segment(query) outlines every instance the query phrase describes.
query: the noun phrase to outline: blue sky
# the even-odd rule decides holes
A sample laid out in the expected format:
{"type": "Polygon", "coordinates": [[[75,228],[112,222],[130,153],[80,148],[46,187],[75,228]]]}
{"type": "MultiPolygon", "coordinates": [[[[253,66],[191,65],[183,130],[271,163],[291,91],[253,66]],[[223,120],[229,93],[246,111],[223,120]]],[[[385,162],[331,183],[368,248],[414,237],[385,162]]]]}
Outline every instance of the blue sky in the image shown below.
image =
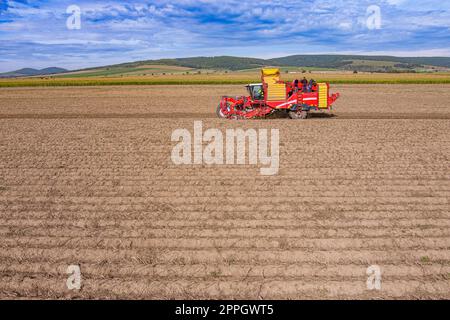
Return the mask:
{"type": "Polygon", "coordinates": [[[450,56],[450,1],[438,0],[369,0],[352,1],[346,0],[249,1],[235,0],[124,1],[50,0],[0,0],[0,72],[9,71],[24,67],[41,68],[55,66],[73,69],[140,60],[178,57],[231,55],[268,58],[296,54],[321,53],[388,54],[403,56],[450,56]],[[77,5],[81,10],[81,30],[69,30],[65,23],[70,16],[65,12],[70,5],[77,5]],[[374,17],[374,11],[367,9],[372,6],[379,7],[381,24],[378,28],[368,27],[367,21],[374,17]]]}

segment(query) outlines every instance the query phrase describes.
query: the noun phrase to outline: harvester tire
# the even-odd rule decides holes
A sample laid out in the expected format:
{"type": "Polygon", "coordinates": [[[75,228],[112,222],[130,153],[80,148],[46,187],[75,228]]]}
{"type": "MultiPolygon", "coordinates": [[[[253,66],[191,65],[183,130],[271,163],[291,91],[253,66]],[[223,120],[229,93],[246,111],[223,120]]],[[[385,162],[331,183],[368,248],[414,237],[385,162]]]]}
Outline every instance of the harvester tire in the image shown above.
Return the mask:
{"type": "Polygon", "coordinates": [[[223,113],[221,109],[221,105],[219,104],[216,110],[216,113],[219,118],[223,119],[227,118],[223,113]]]}
{"type": "Polygon", "coordinates": [[[292,119],[300,120],[307,119],[308,117],[308,112],[306,111],[297,112],[295,111],[290,111],[289,113],[289,117],[292,119]]]}

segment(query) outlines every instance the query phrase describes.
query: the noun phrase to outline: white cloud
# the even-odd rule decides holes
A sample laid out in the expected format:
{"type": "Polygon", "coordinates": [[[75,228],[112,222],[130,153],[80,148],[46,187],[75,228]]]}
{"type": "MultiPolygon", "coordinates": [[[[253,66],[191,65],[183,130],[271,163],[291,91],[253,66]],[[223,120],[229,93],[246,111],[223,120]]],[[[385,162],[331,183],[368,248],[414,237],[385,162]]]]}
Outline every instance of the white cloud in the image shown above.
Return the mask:
{"type": "MultiPolygon", "coordinates": [[[[256,3],[238,0],[181,0],[177,1],[161,0],[132,0],[128,1],[110,0],[101,1],[89,0],[76,0],[82,11],[82,29],[75,31],[66,30],[66,6],[74,3],[70,0],[36,0],[31,5],[9,0],[11,7],[1,15],[4,23],[0,23],[0,56],[10,62],[34,63],[28,53],[33,53],[35,58],[53,56],[49,61],[69,65],[77,63],[91,63],[102,64],[108,61],[134,58],[141,60],[159,57],[231,54],[245,56],[277,56],[310,52],[376,52],[382,48],[387,52],[397,53],[448,55],[448,44],[450,40],[450,1],[422,0],[419,5],[414,0],[307,0],[287,2],[283,0],[261,0],[256,3]],[[369,5],[380,5],[382,17],[382,29],[368,31],[366,10],[369,5]]],[[[44,59],[35,63],[47,63],[44,59]]]]}

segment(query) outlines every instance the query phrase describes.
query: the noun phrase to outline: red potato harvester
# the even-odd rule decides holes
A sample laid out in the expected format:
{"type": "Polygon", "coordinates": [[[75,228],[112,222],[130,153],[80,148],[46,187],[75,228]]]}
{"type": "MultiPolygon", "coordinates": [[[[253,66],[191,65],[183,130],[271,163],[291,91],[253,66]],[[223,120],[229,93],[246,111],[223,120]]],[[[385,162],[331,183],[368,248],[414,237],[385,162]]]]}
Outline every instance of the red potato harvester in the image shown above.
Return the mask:
{"type": "Polygon", "coordinates": [[[282,111],[287,112],[292,119],[306,119],[311,111],[330,111],[335,101],[339,98],[340,93],[330,94],[329,83],[322,83],[306,84],[301,82],[297,83],[293,83],[285,82],[280,80],[280,70],[276,68],[266,68],[261,70],[262,78],[262,83],[246,85],[250,96],[236,97],[235,98],[223,96],[217,108],[217,114],[220,118],[235,119],[245,119],[262,118],[273,113],[282,111]]]}

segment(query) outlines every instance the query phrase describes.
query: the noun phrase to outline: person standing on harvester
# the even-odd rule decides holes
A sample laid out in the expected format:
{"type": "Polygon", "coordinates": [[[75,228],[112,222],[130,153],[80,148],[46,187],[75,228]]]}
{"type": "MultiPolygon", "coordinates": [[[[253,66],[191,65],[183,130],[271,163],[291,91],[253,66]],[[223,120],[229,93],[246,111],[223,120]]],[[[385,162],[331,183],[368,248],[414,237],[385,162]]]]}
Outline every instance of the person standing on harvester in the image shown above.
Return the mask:
{"type": "Polygon", "coordinates": [[[307,92],[308,81],[305,76],[301,81],[302,87],[303,92],[307,92]]]}

